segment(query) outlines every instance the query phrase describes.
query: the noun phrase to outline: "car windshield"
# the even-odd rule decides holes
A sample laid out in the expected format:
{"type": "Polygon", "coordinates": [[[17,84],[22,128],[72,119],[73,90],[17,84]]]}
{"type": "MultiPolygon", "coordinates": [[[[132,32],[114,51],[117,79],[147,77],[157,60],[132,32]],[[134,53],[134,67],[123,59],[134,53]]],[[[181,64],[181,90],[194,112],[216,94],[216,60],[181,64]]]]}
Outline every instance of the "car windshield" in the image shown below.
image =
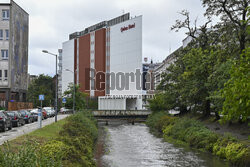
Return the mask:
{"type": "Polygon", "coordinates": [[[7,114],[10,116],[15,116],[15,113],[13,112],[8,112],[7,114]]]}
{"type": "Polygon", "coordinates": [[[17,111],[15,111],[15,114],[19,116],[22,115],[17,111]]]}
{"type": "Polygon", "coordinates": [[[23,111],[20,111],[22,115],[26,115],[26,111],[25,110],[21,110],[23,111]]]}

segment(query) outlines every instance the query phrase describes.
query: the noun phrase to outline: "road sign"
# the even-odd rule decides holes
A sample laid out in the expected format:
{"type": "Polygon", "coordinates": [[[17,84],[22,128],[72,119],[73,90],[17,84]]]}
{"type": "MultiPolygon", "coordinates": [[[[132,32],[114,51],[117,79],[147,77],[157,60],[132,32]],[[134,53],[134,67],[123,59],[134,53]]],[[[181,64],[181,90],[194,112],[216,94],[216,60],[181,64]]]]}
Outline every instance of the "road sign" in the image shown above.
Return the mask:
{"type": "Polygon", "coordinates": [[[62,101],[62,103],[66,103],[66,98],[63,98],[62,101]]]}
{"type": "Polygon", "coordinates": [[[42,101],[44,100],[44,95],[39,95],[39,100],[42,101]]]}

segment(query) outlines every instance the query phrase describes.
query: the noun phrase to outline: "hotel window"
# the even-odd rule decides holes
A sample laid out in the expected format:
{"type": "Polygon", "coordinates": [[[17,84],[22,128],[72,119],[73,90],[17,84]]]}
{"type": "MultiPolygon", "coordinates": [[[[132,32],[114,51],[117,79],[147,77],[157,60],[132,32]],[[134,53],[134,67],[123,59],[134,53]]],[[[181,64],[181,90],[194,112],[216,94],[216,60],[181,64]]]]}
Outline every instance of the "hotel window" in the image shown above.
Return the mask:
{"type": "Polygon", "coordinates": [[[6,38],[6,40],[9,40],[9,30],[5,30],[6,38]]]}
{"type": "Polygon", "coordinates": [[[3,40],[3,31],[4,30],[0,29],[0,40],[3,40]]]}
{"type": "Polygon", "coordinates": [[[1,50],[1,56],[3,60],[8,60],[8,50],[1,50]]]}
{"type": "Polygon", "coordinates": [[[0,82],[2,79],[2,70],[0,70],[0,82]]]}
{"type": "Polygon", "coordinates": [[[93,79],[91,81],[91,90],[95,90],[95,83],[93,79]]]}
{"type": "Polygon", "coordinates": [[[94,58],[94,53],[95,52],[91,53],[91,60],[95,59],[94,58]]]}
{"type": "Polygon", "coordinates": [[[2,10],[2,20],[9,20],[9,10],[2,10]]]}
{"type": "Polygon", "coordinates": [[[6,70],[4,70],[4,73],[5,79],[3,80],[7,80],[8,76],[8,71],[6,70]]]}
{"type": "Polygon", "coordinates": [[[94,36],[95,38],[94,34],[95,36],[94,32],[90,34],[92,35],[90,36],[91,38],[91,42],[94,41],[94,36]]]}
{"type": "Polygon", "coordinates": [[[94,49],[94,44],[91,43],[91,51],[95,50],[94,49]]]}

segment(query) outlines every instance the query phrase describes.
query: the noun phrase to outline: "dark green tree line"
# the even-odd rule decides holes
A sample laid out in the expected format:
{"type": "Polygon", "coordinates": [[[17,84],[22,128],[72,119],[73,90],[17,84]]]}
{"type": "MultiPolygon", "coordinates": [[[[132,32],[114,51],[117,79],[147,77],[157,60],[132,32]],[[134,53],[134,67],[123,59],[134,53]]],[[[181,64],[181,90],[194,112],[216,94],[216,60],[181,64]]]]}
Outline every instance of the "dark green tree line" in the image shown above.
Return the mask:
{"type": "Polygon", "coordinates": [[[37,79],[33,80],[31,84],[29,85],[28,92],[28,101],[33,103],[34,107],[40,106],[39,95],[43,94],[44,96],[45,94],[45,99],[43,102],[43,106],[53,106],[55,101],[55,84],[52,77],[49,77],[51,76],[40,74],[37,79]]]}
{"type": "Polygon", "coordinates": [[[187,29],[187,35],[193,38],[192,42],[186,47],[175,53],[176,60],[174,64],[170,65],[162,76],[163,78],[158,88],[162,92],[156,95],[155,99],[151,100],[150,105],[152,110],[166,110],[177,109],[182,114],[189,112],[194,112],[201,111],[206,118],[211,112],[215,112],[217,119],[220,119],[220,114],[225,115],[224,120],[230,121],[237,120],[246,121],[249,116],[249,82],[249,52],[249,0],[238,0],[234,1],[230,0],[220,0],[216,1],[210,0],[202,0],[203,5],[206,9],[205,15],[207,19],[203,26],[197,27],[196,20],[192,23],[188,11],[183,10],[180,14],[186,18],[183,20],[177,20],[175,25],[171,27],[172,30],[187,29]],[[213,26],[209,26],[213,16],[220,16],[220,22],[213,26]]]}

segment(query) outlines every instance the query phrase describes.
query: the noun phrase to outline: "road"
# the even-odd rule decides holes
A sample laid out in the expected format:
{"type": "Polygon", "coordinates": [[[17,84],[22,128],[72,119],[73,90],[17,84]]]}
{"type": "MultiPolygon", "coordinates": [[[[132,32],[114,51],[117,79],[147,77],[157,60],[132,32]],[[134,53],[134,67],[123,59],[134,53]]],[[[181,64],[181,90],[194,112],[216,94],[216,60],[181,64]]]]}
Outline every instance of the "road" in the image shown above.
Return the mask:
{"type": "MultiPolygon", "coordinates": [[[[37,129],[38,129],[38,122],[33,122],[35,123],[25,124],[24,126],[12,128],[12,130],[4,132],[0,132],[0,145],[2,145],[5,141],[10,140],[17,138],[17,137],[31,132],[37,129]]],[[[42,125],[43,127],[52,123],[55,122],[55,118],[53,117],[54,118],[49,118],[45,120],[42,121],[42,125]]],[[[66,115],[58,115],[58,120],[64,119],[65,118],[70,115],[64,114],[66,115]]]]}

